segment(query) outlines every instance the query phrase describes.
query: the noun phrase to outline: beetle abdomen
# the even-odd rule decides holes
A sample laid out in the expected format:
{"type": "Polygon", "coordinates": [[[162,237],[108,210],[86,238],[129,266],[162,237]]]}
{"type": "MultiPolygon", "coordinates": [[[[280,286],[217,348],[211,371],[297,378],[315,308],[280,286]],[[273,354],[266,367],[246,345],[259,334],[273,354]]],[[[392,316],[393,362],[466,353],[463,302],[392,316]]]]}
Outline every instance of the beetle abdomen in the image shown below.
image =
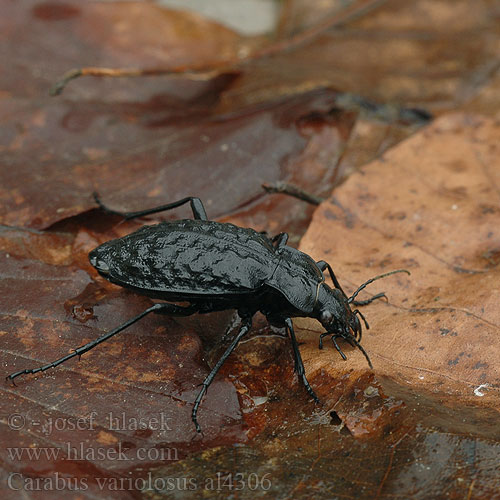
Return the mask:
{"type": "Polygon", "coordinates": [[[119,285],[139,288],[145,291],[165,292],[189,295],[205,295],[243,293],[258,290],[272,274],[279,260],[269,239],[253,230],[238,227],[231,224],[196,220],[180,220],[144,227],[125,237],[107,242],[95,249],[89,256],[94,266],[111,281],[119,285]]]}

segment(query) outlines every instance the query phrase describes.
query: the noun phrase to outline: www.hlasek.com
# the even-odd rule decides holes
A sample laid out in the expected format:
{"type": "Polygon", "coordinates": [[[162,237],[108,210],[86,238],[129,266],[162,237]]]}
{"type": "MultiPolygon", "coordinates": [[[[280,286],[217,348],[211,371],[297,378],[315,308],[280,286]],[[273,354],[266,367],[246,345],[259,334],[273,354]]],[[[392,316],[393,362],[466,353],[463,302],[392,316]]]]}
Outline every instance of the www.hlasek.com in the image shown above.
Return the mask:
{"type": "Polygon", "coordinates": [[[156,447],[144,448],[140,447],[123,449],[122,442],[113,447],[87,446],[82,441],[77,445],[67,442],[61,447],[7,447],[7,453],[11,461],[36,461],[40,460],[53,461],[59,460],[72,461],[133,461],[137,460],[146,461],[175,461],[179,460],[177,449],[168,447],[156,448],[156,447]]]}
{"type": "Polygon", "coordinates": [[[145,478],[111,477],[78,478],[63,476],[57,472],[51,477],[29,477],[19,473],[12,473],[8,476],[7,483],[9,489],[19,491],[85,491],[91,489],[114,491],[123,491],[130,490],[163,492],[174,491],[193,491],[202,489],[210,491],[240,491],[246,489],[253,491],[261,490],[268,491],[272,486],[269,472],[262,475],[255,473],[220,473],[201,479],[193,477],[153,477],[150,471],[145,478]]]}

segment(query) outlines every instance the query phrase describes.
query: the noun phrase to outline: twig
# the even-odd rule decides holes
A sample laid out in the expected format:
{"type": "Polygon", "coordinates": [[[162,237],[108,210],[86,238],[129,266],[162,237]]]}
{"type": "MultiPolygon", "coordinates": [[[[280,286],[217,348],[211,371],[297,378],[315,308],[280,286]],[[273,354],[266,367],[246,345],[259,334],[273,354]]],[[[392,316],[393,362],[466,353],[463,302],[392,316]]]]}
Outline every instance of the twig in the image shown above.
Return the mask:
{"type": "Polygon", "coordinates": [[[124,77],[155,76],[168,75],[188,78],[192,80],[208,80],[222,73],[213,66],[209,67],[205,65],[198,68],[184,66],[168,68],[152,68],[148,69],[132,68],[115,68],[89,67],[71,70],[64,74],[62,78],[58,81],[50,88],[49,93],[52,96],[56,96],[62,93],[67,84],[72,80],[83,76],[106,77],[124,77]]]}
{"type": "Polygon", "coordinates": [[[273,184],[262,184],[262,188],[268,193],[280,193],[289,195],[314,205],[318,205],[322,203],[324,199],[311,193],[305,191],[297,186],[283,182],[279,181],[273,184]]]}
{"type": "Polygon", "coordinates": [[[110,77],[127,77],[172,75],[199,80],[207,80],[221,73],[237,71],[239,65],[255,60],[267,57],[299,47],[311,41],[330,28],[347,23],[363,15],[384,3],[387,0],[361,0],[353,5],[327,18],[322,22],[287,39],[271,44],[244,57],[209,65],[198,65],[163,68],[142,69],[138,68],[119,68],[87,67],[73,69],[64,74],[62,78],[53,85],[49,91],[50,95],[55,96],[61,94],[65,87],[70,81],[83,76],[110,77]]]}
{"type": "Polygon", "coordinates": [[[392,468],[393,461],[395,453],[396,448],[401,442],[409,433],[409,431],[407,431],[402,437],[398,439],[396,443],[394,443],[391,447],[391,453],[389,463],[383,478],[379,486],[376,497],[375,497],[377,500],[380,496],[384,485],[387,479],[392,468]]]}

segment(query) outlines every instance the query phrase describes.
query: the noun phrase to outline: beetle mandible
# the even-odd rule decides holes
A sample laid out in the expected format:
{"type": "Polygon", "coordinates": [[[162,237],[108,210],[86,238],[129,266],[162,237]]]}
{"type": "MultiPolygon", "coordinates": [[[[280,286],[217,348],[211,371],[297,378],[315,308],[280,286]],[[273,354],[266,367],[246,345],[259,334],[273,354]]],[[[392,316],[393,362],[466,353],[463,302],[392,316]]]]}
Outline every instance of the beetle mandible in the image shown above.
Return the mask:
{"type": "Polygon", "coordinates": [[[198,408],[209,386],[220,368],[252,325],[252,317],[259,311],[265,315],[270,324],[286,328],[291,340],[296,373],[311,397],[318,403],[318,398],[307,380],[292,321],[292,317],[310,317],[318,320],[326,330],[319,338],[319,347],[323,348],[323,337],[330,335],[334,346],[345,361],[346,357],[337,342],[339,337],[359,349],[372,367],[369,356],[360,344],[362,332],[359,316],[368,325],[364,317],[358,309],[351,310],[351,305],[365,305],[385,295],[380,293],[364,301],[354,301],[360,291],[375,280],[400,272],[410,273],[402,268],[367,280],[349,298],[342,289],[330,265],[324,261],[315,262],[310,256],[287,245],[288,233],[281,233],[271,238],[252,229],[209,220],[201,199],[194,197],[187,197],[175,202],[146,210],[124,213],[109,209],[94,195],[97,203],[105,212],[131,219],[173,209],[190,202],[193,219],[174,220],[143,227],[129,235],[104,243],[89,253],[89,261],[103,277],[115,284],[163,301],[155,304],[116,328],[55,361],[35,369],[26,369],[8,375],[7,379],[12,380],[23,374],[32,374],[49,369],[86,352],[135,323],[148,314],[153,313],[181,316],[232,309],[236,309],[242,321],[239,331],[203,382],[192,409],[192,420],[198,433],[202,431],[197,420],[198,408]],[[324,280],[327,269],[334,286],[330,287],[324,280]],[[174,302],[188,302],[187,307],[174,302]]]}

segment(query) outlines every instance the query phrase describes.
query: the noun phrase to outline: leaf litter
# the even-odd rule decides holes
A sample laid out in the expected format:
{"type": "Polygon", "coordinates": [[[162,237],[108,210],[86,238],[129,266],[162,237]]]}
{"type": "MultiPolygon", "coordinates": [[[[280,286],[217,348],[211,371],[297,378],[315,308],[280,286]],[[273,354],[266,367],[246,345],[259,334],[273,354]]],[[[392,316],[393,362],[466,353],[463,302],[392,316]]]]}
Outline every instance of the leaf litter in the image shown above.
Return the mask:
{"type": "MultiPolygon", "coordinates": [[[[220,491],[206,488],[221,471],[271,477],[270,498],[351,496],[359,499],[397,495],[419,498],[495,498],[498,482],[497,462],[498,374],[495,364],[497,322],[494,290],[484,280],[494,281],[499,251],[491,226],[498,206],[498,190],[488,137],[493,124],[482,116],[449,116],[355,175],[319,208],[302,248],[330,260],[348,291],[364,279],[400,263],[414,272],[410,278],[393,278],[380,283],[390,302],[374,304],[365,312],[372,327],[362,339],[376,366],[371,375],[358,352],[349,351],[349,363],[344,365],[332,347],[317,351],[317,324],[300,323],[308,374],[325,404],[318,409],[305,397],[293,374],[293,362],[286,339],[260,321],[226,366],[202,407],[205,440],[191,442],[190,404],[211,360],[220,348],[216,338],[234,322],[230,314],[188,319],[149,318],[94,351],[44,374],[4,388],[4,415],[19,414],[25,419],[23,430],[4,418],[3,478],[16,471],[28,478],[52,479],[58,473],[88,487],[78,493],[92,497],[105,491],[108,497],[190,495],[180,488],[173,491],[135,479],[193,479],[198,494],[216,498],[220,491]],[[61,450],[59,457],[13,456],[12,448],[61,450]],[[119,494],[96,480],[125,481],[119,494]],[[413,182],[399,193],[385,192],[406,178],[413,182]],[[380,209],[384,196],[392,193],[392,206],[380,209]],[[436,157],[446,175],[436,181],[436,157]],[[463,221],[475,229],[468,239],[463,233],[463,221]],[[70,457],[75,448],[89,454],[70,457]],[[429,206],[417,205],[424,193],[429,206]],[[148,459],[137,457],[138,450],[146,450],[148,459]],[[424,174],[418,161],[424,152],[424,174]]],[[[139,223],[124,224],[96,212],[90,193],[97,188],[112,207],[130,210],[186,195],[185,173],[201,197],[212,204],[211,216],[275,233],[287,229],[297,242],[314,210],[284,196],[264,197],[260,184],[285,180],[323,197],[351,173],[409,135],[426,120],[408,127],[399,123],[401,107],[372,106],[372,100],[408,102],[440,111],[459,105],[491,114],[495,91],[488,1],[476,4],[474,17],[460,15],[468,2],[460,2],[454,13],[442,3],[400,7],[396,15],[392,1],[358,22],[344,17],[354,30],[338,30],[324,36],[314,26],[298,44],[286,40],[300,16],[284,18],[280,28],[286,50],[207,79],[80,80],[72,83],[61,102],[40,96],[77,59],[117,66],[210,65],[233,59],[264,41],[243,38],[191,14],[169,12],[151,4],[93,4],[13,2],[3,19],[4,49],[13,70],[2,74],[2,101],[2,222],[0,238],[2,254],[2,360],[7,372],[55,359],[150,305],[149,300],[115,288],[97,277],[86,260],[87,252],[102,241],[132,231],[139,223]],[[402,21],[421,19],[410,11],[424,8],[430,33],[448,16],[447,29],[435,42],[434,62],[455,64],[459,71],[417,66],[423,50],[434,45],[410,34],[403,60],[391,56],[387,72],[368,67],[358,56],[359,75],[329,46],[348,56],[354,36],[361,43],[395,46],[395,39],[371,36],[391,17],[392,32],[409,29],[402,21]],[[192,51],[190,36],[197,32],[214,37],[206,53],[192,51]],[[325,60],[320,72],[310,66],[317,54],[334,55],[339,67],[325,60]],[[468,30],[476,30],[478,43],[465,50],[468,30]],[[106,29],[120,18],[123,33],[106,29]],[[38,71],[39,61],[51,60],[50,70],[38,71]],[[386,75],[379,85],[365,75],[386,75]],[[150,18],[159,28],[144,32],[150,18]],[[449,53],[450,38],[461,42],[449,53]],[[475,52],[464,66],[459,58],[475,52]],[[365,94],[366,102],[345,90],[365,94]],[[236,184],[225,182],[236,173],[236,184]]],[[[328,26],[341,26],[335,12],[328,26]]],[[[72,499],[74,491],[67,489],[61,495],[72,499]]],[[[247,488],[239,498],[255,494],[247,488]]]]}

